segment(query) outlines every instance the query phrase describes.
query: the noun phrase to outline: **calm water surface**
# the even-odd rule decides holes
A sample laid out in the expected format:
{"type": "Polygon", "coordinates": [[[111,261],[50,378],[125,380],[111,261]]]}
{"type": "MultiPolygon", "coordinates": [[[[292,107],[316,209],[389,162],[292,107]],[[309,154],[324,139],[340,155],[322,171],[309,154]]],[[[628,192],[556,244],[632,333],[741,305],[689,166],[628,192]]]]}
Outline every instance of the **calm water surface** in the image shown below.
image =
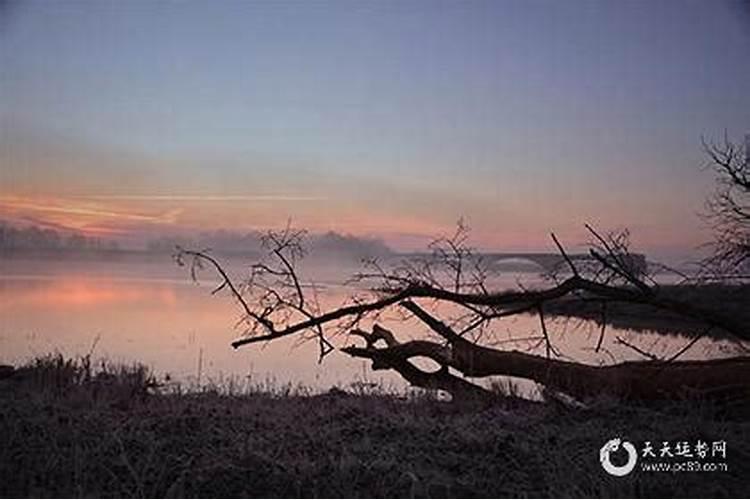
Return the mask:
{"type": "MultiPolygon", "coordinates": [[[[319,391],[335,385],[343,387],[358,381],[374,382],[399,389],[404,385],[398,377],[386,372],[371,372],[369,363],[335,352],[318,365],[316,344],[286,338],[264,346],[247,346],[234,351],[229,344],[240,335],[235,326],[239,311],[229,296],[209,294],[215,283],[209,272],[198,285],[191,281],[186,270],[177,267],[168,257],[134,261],[53,261],[13,259],[0,260],[0,362],[17,364],[35,356],[52,352],[74,355],[86,354],[93,348],[95,357],[124,362],[141,361],[159,373],[188,384],[226,381],[302,385],[319,391]]],[[[597,353],[592,352],[599,332],[597,324],[577,321],[552,321],[548,326],[562,355],[593,363],[611,363],[615,360],[639,359],[638,355],[613,341],[618,335],[653,351],[667,353],[678,350],[687,340],[683,337],[631,332],[609,328],[603,350],[597,353]]],[[[540,335],[539,319],[532,316],[520,316],[497,322],[494,329],[498,347],[532,349],[542,354],[545,350],[535,342],[513,340],[540,335]]],[[[355,269],[331,266],[319,266],[310,273],[324,288],[320,301],[331,306],[339,305],[352,290],[341,284],[355,269]]],[[[403,321],[394,315],[380,321],[404,339],[420,335],[424,330],[420,324],[403,321]]],[[[707,341],[696,344],[686,357],[724,356],[733,353],[727,344],[707,341]]],[[[502,278],[499,285],[514,286],[519,280],[532,284],[540,282],[534,273],[510,274],[502,278]]],[[[231,268],[238,277],[241,273],[241,263],[234,263],[231,268]]],[[[347,343],[345,339],[339,339],[338,346],[347,343]]]]}

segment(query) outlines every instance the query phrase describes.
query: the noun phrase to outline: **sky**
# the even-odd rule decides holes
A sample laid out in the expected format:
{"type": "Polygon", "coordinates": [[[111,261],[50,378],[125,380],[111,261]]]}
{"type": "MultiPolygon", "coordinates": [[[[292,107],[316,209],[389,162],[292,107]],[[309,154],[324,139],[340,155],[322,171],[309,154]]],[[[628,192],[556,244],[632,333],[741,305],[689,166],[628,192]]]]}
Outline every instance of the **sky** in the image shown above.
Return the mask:
{"type": "Polygon", "coordinates": [[[698,215],[713,187],[713,176],[706,168],[700,137],[741,139],[750,129],[750,3],[739,1],[386,1],[159,1],[5,1],[0,4],[0,219],[132,241],[159,235],[223,229],[242,231],[283,226],[288,219],[315,232],[331,231],[380,238],[396,249],[417,249],[433,238],[450,232],[459,216],[469,221],[474,245],[490,250],[553,250],[550,230],[573,248],[585,241],[584,222],[604,230],[629,228],[636,248],[649,254],[686,254],[711,237],[698,215]]]}

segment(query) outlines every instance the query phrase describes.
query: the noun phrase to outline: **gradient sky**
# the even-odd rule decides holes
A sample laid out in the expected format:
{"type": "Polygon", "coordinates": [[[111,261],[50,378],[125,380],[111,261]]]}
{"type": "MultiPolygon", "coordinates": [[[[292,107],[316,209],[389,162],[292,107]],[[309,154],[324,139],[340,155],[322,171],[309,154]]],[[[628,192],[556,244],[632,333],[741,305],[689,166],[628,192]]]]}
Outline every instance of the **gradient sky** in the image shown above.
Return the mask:
{"type": "Polygon", "coordinates": [[[477,244],[485,248],[548,249],[551,229],[573,246],[584,241],[582,226],[587,221],[603,229],[629,227],[639,248],[650,253],[686,252],[709,238],[697,215],[712,187],[712,174],[704,170],[700,138],[741,137],[750,131],[750,20],[747,3],[715,1],[466,1],[146,2],[134,0],[115,2],[0,2],[0,106],[2,133],[0,156],[0,219],[127,238],[218,228],[241,230],[281,226],[288,218],[315,231],[331,230],[380,237],[395,247],[411,248],[450,230],[459,215],[468,218],[477,244]]]}

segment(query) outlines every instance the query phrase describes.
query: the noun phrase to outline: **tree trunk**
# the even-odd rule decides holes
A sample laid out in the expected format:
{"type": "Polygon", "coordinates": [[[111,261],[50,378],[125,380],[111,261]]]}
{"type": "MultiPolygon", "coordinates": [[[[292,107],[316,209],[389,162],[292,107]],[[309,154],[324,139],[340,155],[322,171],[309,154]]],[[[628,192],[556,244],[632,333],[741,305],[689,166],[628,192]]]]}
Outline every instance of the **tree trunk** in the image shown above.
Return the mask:
{"type": "Polygon", "coordinates": [[[351,332],[367,341],[367,347],[350,346],[343,349],[348,355],[373,360],[373,369],[393,369],[415,386],[434,389],[443,389],[458,399],[469,397],[491,397],[491,393],[463,378],[450,374],[447,368],[453,368],[467,377],[512,376],[531,380],[582,401],[605,395],[610,395],[627,401],[646,401],[664,399],[743,397],[750,396],[750,357],[741,357],[704,361],[656,361],[628,362],[607,366],[595,366],[543,357],[517,351],[502,351],[480,346],[463,339],[455,339],[447,346],[421,340],[398,343],[389,331],[376,326],[373,333],[358,331],[351,332]],[[416,367],[409,359],[417,356],[431,358],[443,367],[437,372],[426,372],[416,367]],[[386,347],[375,347],[379,340],[385,341],[386,347]]]}

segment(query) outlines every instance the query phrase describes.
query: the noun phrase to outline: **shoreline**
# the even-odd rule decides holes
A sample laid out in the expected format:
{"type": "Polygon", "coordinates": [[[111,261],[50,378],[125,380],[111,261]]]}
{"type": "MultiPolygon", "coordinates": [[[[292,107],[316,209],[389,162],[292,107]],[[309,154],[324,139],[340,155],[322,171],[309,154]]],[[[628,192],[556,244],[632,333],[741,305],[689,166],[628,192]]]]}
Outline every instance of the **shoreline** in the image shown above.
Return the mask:
{"type": "MultiPolygon", "coordinates": [[[[703,284],[701,285],[664,285],[659,288],[664,297],[691,303],[700,304],[703,308],[718,311],[746,324],[750,324],[750,284],[729,285],[725,284],[703,284]]],[[[638,331],[652,331],[657,333],[690,335],[699,334],[705,327],[699,323],[690,321],[683,317],[656,310],[650,307],[633,304],[611,303],[607,305],[606,316],[608,324],[614,327],[638,331]]],[[[577,318],[599,322],[602,316],[601,304],[589,302],[575,298],[567,298],[545,305],[545,313],[556,316],[577,318]]],[[[732,339],[727,333],[718,329],[714,329],[704,335],[715,340],[732,339]]]]}

